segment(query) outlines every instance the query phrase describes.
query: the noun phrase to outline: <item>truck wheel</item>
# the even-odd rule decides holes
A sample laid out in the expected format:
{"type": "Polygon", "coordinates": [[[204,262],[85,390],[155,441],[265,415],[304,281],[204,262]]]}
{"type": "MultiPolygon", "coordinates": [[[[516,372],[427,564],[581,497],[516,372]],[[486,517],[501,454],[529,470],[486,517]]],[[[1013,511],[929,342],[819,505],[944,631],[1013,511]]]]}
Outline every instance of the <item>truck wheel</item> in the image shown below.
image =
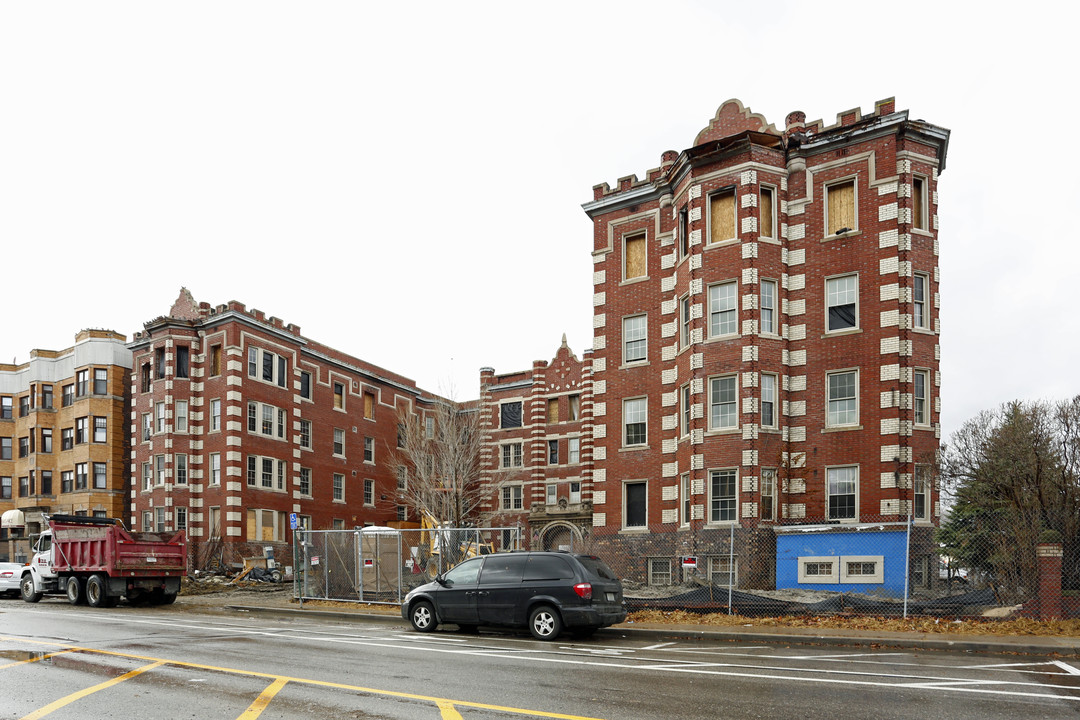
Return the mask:
{"type": "Polygon", "coordinates": [[[158,602],[159,604],[166,605],[173,604],[177,597],[177,593],[164,593],[158,602]]]}
{"type": "Polygon", "coordinates": [[[30,603],[38,603],[43,597],[43,592],[35,592],[34,587],[33,576],[28,573],[23,575],[20,584],[20,590],[23,600],[30,603]]]}
{"type": "Polygon", "coordinates": [[[90,606],[95,608],[108,607],[109,600],[106,580],[99,574],[95,574],[90,577],[87,582],[85,592],[87,601],[90,606]]]}
{"type": "Polygon", "coordinates": [[[84,603],[86,599],[80,581],[77,577],[72,577],[68,579],[66,587],[66,593],[69,603],[74,605],[84,603]]]}

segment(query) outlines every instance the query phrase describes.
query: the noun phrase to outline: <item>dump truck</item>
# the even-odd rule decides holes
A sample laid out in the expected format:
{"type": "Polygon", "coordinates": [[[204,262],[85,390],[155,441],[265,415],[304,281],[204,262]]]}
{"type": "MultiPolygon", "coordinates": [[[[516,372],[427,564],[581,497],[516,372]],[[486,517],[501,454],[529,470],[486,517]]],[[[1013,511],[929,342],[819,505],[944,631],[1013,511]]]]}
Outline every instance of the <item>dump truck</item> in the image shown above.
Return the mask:
{"type": "Polygon", "coordinates": [[[35,543],[33,558],[21,575],[20,592],[24,601],[36,603],[45,595],[65,595],[71,604],[86,603],[94,607],[113,607],[122,597],[133,603],[169,604],[176,600],[182,578],[186,573],[186,534],[182,531],[162,533],[128,531],[120,520],[110,518],[68,515],[47,516],[48,526],[35,543]]]}

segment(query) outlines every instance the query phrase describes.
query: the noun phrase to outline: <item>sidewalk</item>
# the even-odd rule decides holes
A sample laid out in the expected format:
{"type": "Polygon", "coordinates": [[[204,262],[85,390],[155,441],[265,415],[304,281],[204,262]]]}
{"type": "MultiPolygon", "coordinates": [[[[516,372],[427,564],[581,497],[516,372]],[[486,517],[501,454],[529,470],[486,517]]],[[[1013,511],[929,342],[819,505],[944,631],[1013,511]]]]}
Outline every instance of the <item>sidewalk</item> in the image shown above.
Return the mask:
{"type": "MultiPolygon", "coordinates": [[[[849,629],[758,626],[723,626],[629,622],[603,629],[596,634],[597,639],[619,637],[661,641],[703,640],[747,644],[809,645],[833,647],[867,647],[880,648],[1080,657],[1080,637],[1018,636],[872,631],[849,629]]],[[[299,616],[358,622],[371,622],[395,624],[407,629],[407,622],[401,618],[397,607],[388,606],[385,613],[364,609],[350,610],[317,608],[310,605],[302,609],[291,602],[291,597],[281,593],[279,597],[239,596],[233,595],[217,602],[182,596],[177,601],[177,607],[193,609],[215,607],[237,612],[299,616]]]]}

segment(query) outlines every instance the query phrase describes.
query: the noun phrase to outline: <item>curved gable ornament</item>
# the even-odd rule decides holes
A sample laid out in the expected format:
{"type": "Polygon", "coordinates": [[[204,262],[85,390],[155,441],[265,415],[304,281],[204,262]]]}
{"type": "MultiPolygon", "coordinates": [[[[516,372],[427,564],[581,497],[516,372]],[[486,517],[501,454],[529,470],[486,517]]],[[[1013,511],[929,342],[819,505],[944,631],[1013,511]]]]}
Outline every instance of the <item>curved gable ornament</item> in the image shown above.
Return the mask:
{"type": "Polygon", "coordinates": [[[718,140],[748,131],[775,134],[780,134],[774,125],[770,124],[763,115],[754,113],[748,108],[744,106],[740,100],[733,98],[726,101],[720,105],[714,117],[706,127],[699,132],[695,140],[695,146],[711,141],[718,140]]]}

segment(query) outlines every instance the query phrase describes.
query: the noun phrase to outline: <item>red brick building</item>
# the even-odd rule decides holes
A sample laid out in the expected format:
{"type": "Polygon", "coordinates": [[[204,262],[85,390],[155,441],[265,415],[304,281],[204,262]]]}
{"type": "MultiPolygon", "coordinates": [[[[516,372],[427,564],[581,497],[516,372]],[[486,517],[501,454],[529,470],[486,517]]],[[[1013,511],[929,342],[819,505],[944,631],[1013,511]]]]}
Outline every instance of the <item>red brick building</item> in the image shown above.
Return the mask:
{"type": "MultiPolygon", "coordinates": [[[[594,332],[591,373],[581,372],[592,391],[592,486],[582,490],[592,501],[594,536],[629,577],[660,582],[678,575],[680,556],[703,557],[702,571],[729,581],[743,573],[762,588],[775,583],[775,526],[799,524],[856,528],[871,522],[905,521],[910,508],[916,522],[927,528],[938,521],[938,499],[930,469],[939,446],[938,175],[944,168],[949,131],[897,112],[892,99],[878,102],[872,115],[845,110],[830,127],[794,111],[781,131],[734,99],[724,103],[688,150],[666,152],[644,179],[623,176],[614,187],[599,184],[584,209],[593,222],[594,332]]],[[[923,532],[924,562],[930,560],[929,532],[923,532]]],[[[532,438],[532,454],[542,451],[541,438],[532,438]]],[[[533,417],[542,416],[542,400],[532,407],[533,417]]],[[[521,390],[522,401],[533,400],[530,388],[521,390]]],[[[912,572],[924,580],[930,575],[923,567],[912,572]]]]}
{"type": "Polygon", "coordinates": [[[306,527],[315,530],[389,524],[409,520],[407,509],[397,504],[398,469],[390,459],[397,444],[398,410],[423,414],[433,398],[408,379],[303,337],[298,327],[235,302],[216,306],[195,302],[185,288],[168,314],[148,322],[132,341],[131,408],[131,526],[147,530],[187,529],[195,567],[262,554],[265,546],[275,547],[278,560],[291,557],[291,513],[306,527]]]}

